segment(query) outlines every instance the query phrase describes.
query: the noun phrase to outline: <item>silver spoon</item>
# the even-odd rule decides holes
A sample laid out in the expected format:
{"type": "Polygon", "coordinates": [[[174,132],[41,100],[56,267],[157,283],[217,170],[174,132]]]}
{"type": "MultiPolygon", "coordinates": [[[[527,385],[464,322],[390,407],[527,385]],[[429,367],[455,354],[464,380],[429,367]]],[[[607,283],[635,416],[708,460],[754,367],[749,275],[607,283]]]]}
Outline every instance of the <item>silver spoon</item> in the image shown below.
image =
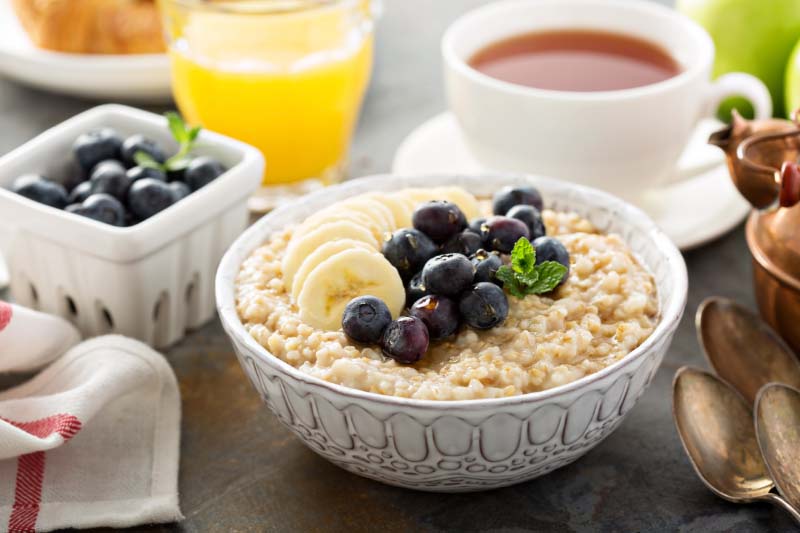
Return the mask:
{"type": "Polygon", "coordinates": [[[800,362],[783,340],[756,314],[730,300],[714,297],[705,300],[698,309],[696,317],[696,326],[700,343],[710,364],[718,376],[738,390],[752,405],[760,388],[769,382],[778,382],[800,388],[800,362]]]}
{"type": "Polygon", "coordinates": [[[751,409],[744,399],[731,387],[711,374],[688,367],[682,367],[676,374],[673,383],[673,414],[683,446],[696,472],[707,487],[720,497],[735,503],[747,503],[759,501],[769,502],[787,511],[800,525],[800,513],[778,494],[771,492],[774,483],[762,458],[756,437],[751,409]]]}
{"type": "Polygon", "coordinates": [[[800,508],[800,391],[779,383],[771,383],[762,388],[757,395],[755,411],[755,426],[758,443],[765,462],[778,490],[785,500],[796,508],[800,508]]]}

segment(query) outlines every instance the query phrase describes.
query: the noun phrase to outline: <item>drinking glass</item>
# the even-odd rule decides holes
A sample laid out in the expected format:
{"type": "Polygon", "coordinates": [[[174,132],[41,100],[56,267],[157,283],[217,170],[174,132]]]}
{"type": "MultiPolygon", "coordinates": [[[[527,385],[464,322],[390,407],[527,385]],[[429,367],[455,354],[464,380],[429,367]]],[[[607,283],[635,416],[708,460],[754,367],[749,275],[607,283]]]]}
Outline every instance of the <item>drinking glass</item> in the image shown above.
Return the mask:
{"type": "Polygon", "coordinates": [[[254,209],[264,210],[281,201],[285,195],[301,194],[312,188],[340,181],[345,173],[351,139],[370,75],[373,55],[373,8],[371,0],[243,0],[221,1],[187,0],[159,0],[169,47],[174,97],[183,116],[190,122],[241,140],[261,149],[266,161],[263,189],[252,201],[254,209]]]}

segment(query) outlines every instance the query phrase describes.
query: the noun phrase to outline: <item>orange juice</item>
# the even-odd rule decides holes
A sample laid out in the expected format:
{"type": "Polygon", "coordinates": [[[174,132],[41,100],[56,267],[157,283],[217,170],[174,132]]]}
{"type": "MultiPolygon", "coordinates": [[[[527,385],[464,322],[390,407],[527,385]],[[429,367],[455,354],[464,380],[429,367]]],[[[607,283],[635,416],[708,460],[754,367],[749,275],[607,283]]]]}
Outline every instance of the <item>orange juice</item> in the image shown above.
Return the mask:
{"type": "Polygon", "coordinates": [[[188,121],[241,140],[259,148],[267,160],[264,184],[287,183],[315,178],[326,183],[340,179],[346,162],[350,141],[371,70],[373,43],[371,21],[360,20],[352,14],[363,14],[365,1],[360,0],[288,12],[262,14],[246,13],[196,12],[174,19],[179,21],[178,36],[170,44],[174,95],[181,111],[188,121]]]}

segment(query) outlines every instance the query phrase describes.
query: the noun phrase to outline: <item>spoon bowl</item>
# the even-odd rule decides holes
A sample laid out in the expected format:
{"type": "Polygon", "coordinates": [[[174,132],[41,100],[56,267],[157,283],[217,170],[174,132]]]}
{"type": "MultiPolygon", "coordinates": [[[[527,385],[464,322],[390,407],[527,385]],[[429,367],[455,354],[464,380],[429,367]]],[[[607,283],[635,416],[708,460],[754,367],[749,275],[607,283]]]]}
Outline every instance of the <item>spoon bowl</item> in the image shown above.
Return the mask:
{"type": "Polygon", "coordinates": [[[728,299],[713,297],[705,300],[697,310],[696,321],[699,341],[711,366],[717,374],[741,393],[752,407],[759,389],[770,382],[780,382],[800,389],[800,362],[788,346],[758,315],[728,299]]]}
{"type": "Polygon", "coordinates": [[[677,372],[673,384],[673,414],[680,438],[694,468],[701,479],[711,490],[721,497],[733,502],[751,502],[767,497],[774,485],[760,453],[752,421],[751,409],[744,399],[728,385],[711,374],[693,368],[683,367],[677,372]]]}
{"type": "Polygon", "coordinates": [[[755,425],[758,442],[765,462],[778,490],[787,502],[796,508],[800,508],[800,391],[778,383],[771,383],[761,389],[757,397],[755,412],[756,420],[755,425]]]}

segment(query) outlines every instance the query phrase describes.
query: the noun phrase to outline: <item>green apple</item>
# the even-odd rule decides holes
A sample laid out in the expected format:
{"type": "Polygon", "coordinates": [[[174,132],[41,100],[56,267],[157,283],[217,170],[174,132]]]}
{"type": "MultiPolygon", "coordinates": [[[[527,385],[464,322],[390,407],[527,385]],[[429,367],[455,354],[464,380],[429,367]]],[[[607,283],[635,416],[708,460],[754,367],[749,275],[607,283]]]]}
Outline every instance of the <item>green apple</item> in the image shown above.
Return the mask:
{"type": "Polygon", "coordinates": [[[800,0],[677,0],[677,9],[692,18],[704,27],[710,34],[716,46],[714,76],[736,71],[749,73],[760,78],[769,87],[776,117],[784,114],[784,75],[789,57],[800,36],[800,0]]]}
{"type": "Polygon", "coordinates": [[[785,103],[787,114],[791,114],[795,110],[800,109],[800,40],[794,49],[786,66],[785,77],[785,103]]]}

